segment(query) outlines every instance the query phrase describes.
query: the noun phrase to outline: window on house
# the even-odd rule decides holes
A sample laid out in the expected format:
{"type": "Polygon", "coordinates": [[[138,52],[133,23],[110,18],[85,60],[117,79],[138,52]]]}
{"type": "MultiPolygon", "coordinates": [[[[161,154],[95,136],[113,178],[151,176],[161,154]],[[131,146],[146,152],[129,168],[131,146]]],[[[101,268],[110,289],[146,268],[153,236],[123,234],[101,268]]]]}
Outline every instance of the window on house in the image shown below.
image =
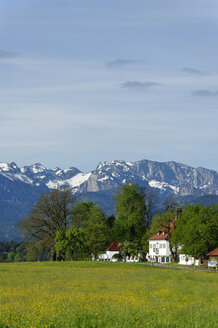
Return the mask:
{"type": "Polygon", "coordinates": [[[159,244],[159,248],[162,248],[162,244],[159,244]]]}
{"type": "Polygon", "coordinates": [[[163,248],[166,248],[166,244],[163,244],[163,248]]]}
{"type": "Polygon", "coordinates": [[[150,244],[150,248],[152,248],[152,244],[150,244]]]}

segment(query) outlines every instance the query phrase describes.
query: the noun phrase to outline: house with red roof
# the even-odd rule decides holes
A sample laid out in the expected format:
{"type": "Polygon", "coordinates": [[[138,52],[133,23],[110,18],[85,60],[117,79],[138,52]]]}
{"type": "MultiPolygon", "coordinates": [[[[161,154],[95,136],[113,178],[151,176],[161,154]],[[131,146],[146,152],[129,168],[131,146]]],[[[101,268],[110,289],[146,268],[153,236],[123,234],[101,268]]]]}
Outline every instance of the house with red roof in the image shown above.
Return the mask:
{"type": "Polygon", "coordinates": [[[147,255],[147,257],[148,261],[152,262],[156,262],[167,263],[171,262],[171,254],[169,240],[169,233],[168,228],[159,228],[155,235],[149,238],[149,251],[147,255]]]}
{"type": "Polygon", "coordinates": [[[106,251],[98,256],[98,260],[107,261],[117,261],[118,255],[119,255],[122,248],[122,245],[118,242],[120,241],[115,240],[106,250],[106,251]]]}
{"type": "MultiPolygon", "coordinates": [[[[147,255],[147,257],[148,261],[152,262],[167,263],[172,262],[172,256],[170,248],[170,240],[172,233],[175,228],[175,224],[176,220],[173,220],[169,225],[168,227],[160,228],[157,230],[156,234],[149,238],[149,251],[147,255]]],[[[179,249],[179,264],[189,265],[193,265],[194,264],[199,265],[199,261],[195,261],[194,257],[184,254],[183,254],[181,250],[182,246],[180,246],[179,249]]]]}

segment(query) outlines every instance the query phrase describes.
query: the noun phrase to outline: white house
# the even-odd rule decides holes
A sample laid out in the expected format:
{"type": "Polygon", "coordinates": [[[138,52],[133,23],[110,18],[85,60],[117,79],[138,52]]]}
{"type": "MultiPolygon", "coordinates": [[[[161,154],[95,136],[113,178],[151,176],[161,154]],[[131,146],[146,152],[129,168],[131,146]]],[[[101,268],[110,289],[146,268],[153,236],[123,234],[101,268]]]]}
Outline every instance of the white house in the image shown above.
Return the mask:
{"type": "Polygon", "coordinates": [[[106,250],[105,253],[103,253],[98,256],[98,260],[107,261],[111,261],[116,262],[117,260],[117,259],[116,255],[120,254],[120,251],[122,247],[119,241],[115,240],[106,250]]]}
{"type": "MultiPolygon", "coordinates": [[[[172,255],[170,249],[170,236],[175,227],[175,223],[176,221],[175,220],[170,223],[169,227],[159,228],[156,234],[149,238],[149,251],[147,255],[147,258],[149,262],[153,262],[166,263],[172,262],[172,255]]],[[[182,254],[181,249],[182,248],[180,245],[179,250],[180,248],[179,255],[179,264],[190,265],[199,265],[199,260],[195,260],[194,257],[186,255],[187,254],[182,254]]]]}
{"type": "Polygon", "coordinates": [[[156,234],[149,238],[149,251],[147,255],[147,257],[148,261],[152,262],[156,262],[167,263],[171,262],[171,254],[169,245],[169,239],[168,228],[159,228],[156,234]]]}

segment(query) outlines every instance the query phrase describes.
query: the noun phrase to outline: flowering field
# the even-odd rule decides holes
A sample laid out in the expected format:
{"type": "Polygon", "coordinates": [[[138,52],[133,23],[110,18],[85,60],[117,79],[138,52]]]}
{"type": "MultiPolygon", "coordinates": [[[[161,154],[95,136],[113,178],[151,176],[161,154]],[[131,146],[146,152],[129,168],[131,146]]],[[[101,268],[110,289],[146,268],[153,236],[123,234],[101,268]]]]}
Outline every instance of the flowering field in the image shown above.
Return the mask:
{"type": "Polygon", "coordinates": [[[212,273],[146,267],[142,265],[135,264],[92,262],[72,262],[50,263],[22,263],[0,264],[0,327],[4,328],[23,327],[65,327],[119,327],[133,327],[175,328],[179,327],[208,328],[218,327],[218,274],[212,273]]]}

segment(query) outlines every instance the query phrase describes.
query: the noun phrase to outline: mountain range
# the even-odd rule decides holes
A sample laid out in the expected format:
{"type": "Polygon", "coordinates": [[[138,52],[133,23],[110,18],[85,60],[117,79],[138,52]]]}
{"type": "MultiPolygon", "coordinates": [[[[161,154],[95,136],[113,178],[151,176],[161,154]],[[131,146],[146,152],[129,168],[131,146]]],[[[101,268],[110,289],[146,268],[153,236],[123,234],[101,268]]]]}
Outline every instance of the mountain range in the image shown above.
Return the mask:
{"type": "Polygon", "coordinates": [[[53,189],[68,186],[79,200],[85,201],[90,200],[99,205],[104,209],[107,214],[113,213],[115,206],[113,196],[122,185],[130,183],[136,183],[149,189],[155,190],[158,195],[159,202],[157,208],[160,209],[164,201],[169,194],[184,204],[201,202],[206,205],[213,203],[218,203],[218,172],[204,168],[195,168],[172,161],[168,162],[159,162],[147,160],[143,160],[134,162],[114,160],[110,162],[101,162],[94,171],[87,173],[83,173],[78,169],[74,167],[62,170],[61,168],[49,169],[39,163],[32,165],[19,168],[14,162],[10,163],[0,163],[0,240],[17,240],[19,237],[17,229],[17,222],[28,213],[41,194],[53,189]]]}

